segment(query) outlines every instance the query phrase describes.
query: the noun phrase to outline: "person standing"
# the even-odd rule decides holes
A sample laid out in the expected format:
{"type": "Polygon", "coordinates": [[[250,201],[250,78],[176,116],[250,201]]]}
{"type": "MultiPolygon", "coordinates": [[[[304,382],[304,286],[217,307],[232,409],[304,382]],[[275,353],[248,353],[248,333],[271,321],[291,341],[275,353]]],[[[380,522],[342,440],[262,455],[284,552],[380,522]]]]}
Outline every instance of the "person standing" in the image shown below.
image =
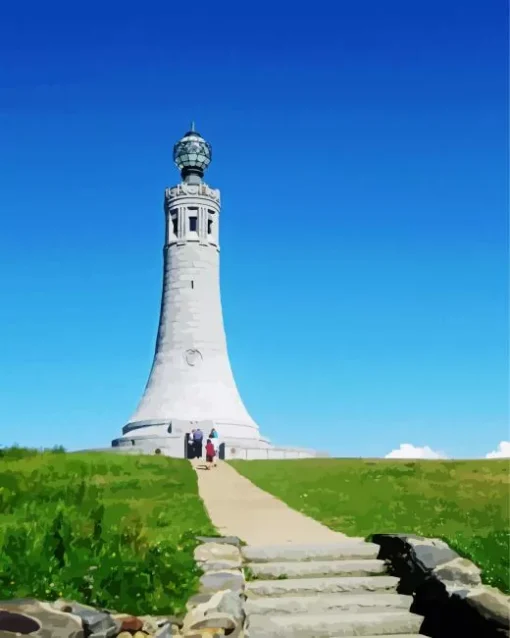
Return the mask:
{"type": "Polygon", "coordinates": [[[195,446],[194,437],[195,429],[192,429],[191,433],[188,436],[188,442],[187,440],[188,448],[188,458],[190,459],[194,459],[195,457],[195,446]]]}
{"type": "Polygon", "coordinates": [[[214,446],[211,440],[212,439],[207,439],[206,448],[206,466],[208,470],[210,470],[212,465],[215,464],[215,460],[216,454],[214,446]]]}
{"type": "Polygon", "coordinates": [[[214,464],[216,467],[217,463],[217,460],[219,452],[219,436],[217,430],[213,427],[210,432],[209,437],[214,448],[215,453],[214,458],[214,464]]]}
{"type": "Polygon", "coordinates": [[[203,432],[198,428],[194,431],[193,435],[195,458],[202,458],[203,436],[203,432]]]}

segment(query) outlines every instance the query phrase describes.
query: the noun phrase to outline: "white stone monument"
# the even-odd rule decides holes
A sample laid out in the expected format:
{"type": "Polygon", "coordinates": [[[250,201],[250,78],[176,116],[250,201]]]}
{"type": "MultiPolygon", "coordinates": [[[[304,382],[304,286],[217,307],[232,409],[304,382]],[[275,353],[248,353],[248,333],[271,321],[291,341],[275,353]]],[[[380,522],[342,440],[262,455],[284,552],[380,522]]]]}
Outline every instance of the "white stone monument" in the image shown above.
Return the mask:
{"type": "Polygon", "coordinates": [[[185,456],[185,435],[199,426],[206,438],[213,426],[218,431],[227,458],[291,458],[313,456],[313,452],[291,448],[276,448],[260,435],[258,426],[245,407],[235,382],[228,355],[221,303],[219,267],[220,191],[211,188],[201,180],[212,159],[212,148],[191,125],[191,129],[174,147],[173,158],[182,175],[182,183],[165,190],[164,208],[166,224],[163,287],[159,324],[154,359],[148,382],[138,407],[123,429],[123,436],[112,441],[112,446],[126,452],[159,453],[179,457],[185,456]]]}

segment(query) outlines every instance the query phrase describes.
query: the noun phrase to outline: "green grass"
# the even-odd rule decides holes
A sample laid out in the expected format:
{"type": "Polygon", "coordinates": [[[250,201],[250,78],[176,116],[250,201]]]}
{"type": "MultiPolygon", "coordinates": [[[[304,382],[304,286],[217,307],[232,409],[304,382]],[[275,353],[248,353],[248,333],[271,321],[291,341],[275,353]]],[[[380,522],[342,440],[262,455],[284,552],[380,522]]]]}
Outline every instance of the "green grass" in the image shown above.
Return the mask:
{"type": "Polygon", "coordinates": [[[0,599],[30,597],[51,600],[61,597],[121,612],[142,613],[181,613],[190,595],[195,591],[199,575],[193,560],[196,534],[215,534],[198,494],[196,475],[187,461],[163,457],[123,456],[108,453],[66,454],[59,450],[48,452],[24,451],[19,449],[0,450],[0,599]]]}
{"type": "Polygon", "coordinates": [[[336,530],[352,536],[368,536],[374,533],[410,533],[443,539],[461,555],[470,559],[482,569],[484,582],[510,593],[509,500],[509,462],[504,460],[458,461],[420,461],[312,459],[293,461],[232,461],[231,466],[263,489],[273,494],[292,507],[336,530]]]}

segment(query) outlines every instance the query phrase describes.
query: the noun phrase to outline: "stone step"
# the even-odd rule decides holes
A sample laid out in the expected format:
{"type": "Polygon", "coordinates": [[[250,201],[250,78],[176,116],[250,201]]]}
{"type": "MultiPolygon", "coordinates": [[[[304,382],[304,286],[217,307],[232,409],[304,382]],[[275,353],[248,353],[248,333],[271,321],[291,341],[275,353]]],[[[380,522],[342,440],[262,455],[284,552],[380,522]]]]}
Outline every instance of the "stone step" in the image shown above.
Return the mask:
{"type": "Polygon", "coordinates": [[[343,611],[348,612],[371,613],[376,611],[400,609],[409,610],[413,601],[413,597],[394,593],[362,593],[350,594],[342,593],[340,594],[328,594],[316,596],[312,599],[308,596],[294,596],[270,598],[248,598],[245,605],[246,614],[294,614],[336,612],[343,611]]]}
{"type": "Polygon", "coordinates": [[[272,616],[253,614],[249,617],[249,638],[338,638],[348,636],[383,636],[405,634],[418,634],[423,618],[405,611],[396,610],[362,615],[355,612],[342,613],[279,615],[272,616]]]}
{"type": "Polygon", "coordinates": [[[384,561],[375,559],[359,559],[353,560],[310,561],[292,562],[249,563],[248,567],[254,577],[267,579],[312,577],[342,575],[362,576],[369,575],[382,574],[386,572],[386,566],[384,561]]]}
{"type": "Polygon", "coordinates": [[[296,544],[282,545],[246,546],[242,548],[242,553],[246,561],[254,563],[294,561],[304,561],[358,559],[367,559],[376,558],[380,549],[378,545],[357,540],[349,540],[341,543],[309,545],[300,545],[296,544]]]}
{"type": "Polygon", "coordinates": [[[306,578],[275,580],[259,580],[249,581],[246,585],[246,592],[248,597],[277,596],[330,594],[348,592],[395,592],[399,581],[398,577],[384,576],[350,576],[323,578],[306,578]]]}

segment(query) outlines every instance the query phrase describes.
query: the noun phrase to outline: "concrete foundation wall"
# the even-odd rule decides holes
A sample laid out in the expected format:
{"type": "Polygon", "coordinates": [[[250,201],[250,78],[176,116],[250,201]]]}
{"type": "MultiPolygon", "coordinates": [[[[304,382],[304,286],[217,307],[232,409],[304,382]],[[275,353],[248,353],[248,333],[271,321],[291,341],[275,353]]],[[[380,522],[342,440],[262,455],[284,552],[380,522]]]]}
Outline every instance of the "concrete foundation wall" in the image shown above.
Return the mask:
{"type": "Polygon", "coordinates": [[[296,459],[314,458],[318,456],[317,452],[295,448],[273,447],[267,448],[237,448],[233,453],[231,449],[226,449],[225,456],[226,460],[273,460],[296,459]]]}
{"type": "Polygon", "coordinates": [[[129,439],[129,436],[120,438],[115,441],[116,445],[112,448],[120,452],[134,454],[138,453],[143,454],[155,454],[158,449],[162,455],[178,458],[185,458],[185,453],[184,436],[172,437],[169,436],[165,437],[139,438],[133,437],[129,439]]]}
{"type": "MultiPolygon", "coordinates": [[[[254,445],[245,439],[222,438],[218,440],[225,445],[225,460],[274,460],[312,458],[319,456],[328,456],[311,450],[280,446],[276,447],[263,440],[256,441],[254,445]]],[[[168,436],[143,436],[135,429],[134,431],[114,441],[114,450],[131,454],[155,454],[158,449],[161,454],[177,458],[185,458],[186,454],[185,447],[185,435],[168,436]]],[[[147,428],[141,428],[142,432],[147,428]]]]}

